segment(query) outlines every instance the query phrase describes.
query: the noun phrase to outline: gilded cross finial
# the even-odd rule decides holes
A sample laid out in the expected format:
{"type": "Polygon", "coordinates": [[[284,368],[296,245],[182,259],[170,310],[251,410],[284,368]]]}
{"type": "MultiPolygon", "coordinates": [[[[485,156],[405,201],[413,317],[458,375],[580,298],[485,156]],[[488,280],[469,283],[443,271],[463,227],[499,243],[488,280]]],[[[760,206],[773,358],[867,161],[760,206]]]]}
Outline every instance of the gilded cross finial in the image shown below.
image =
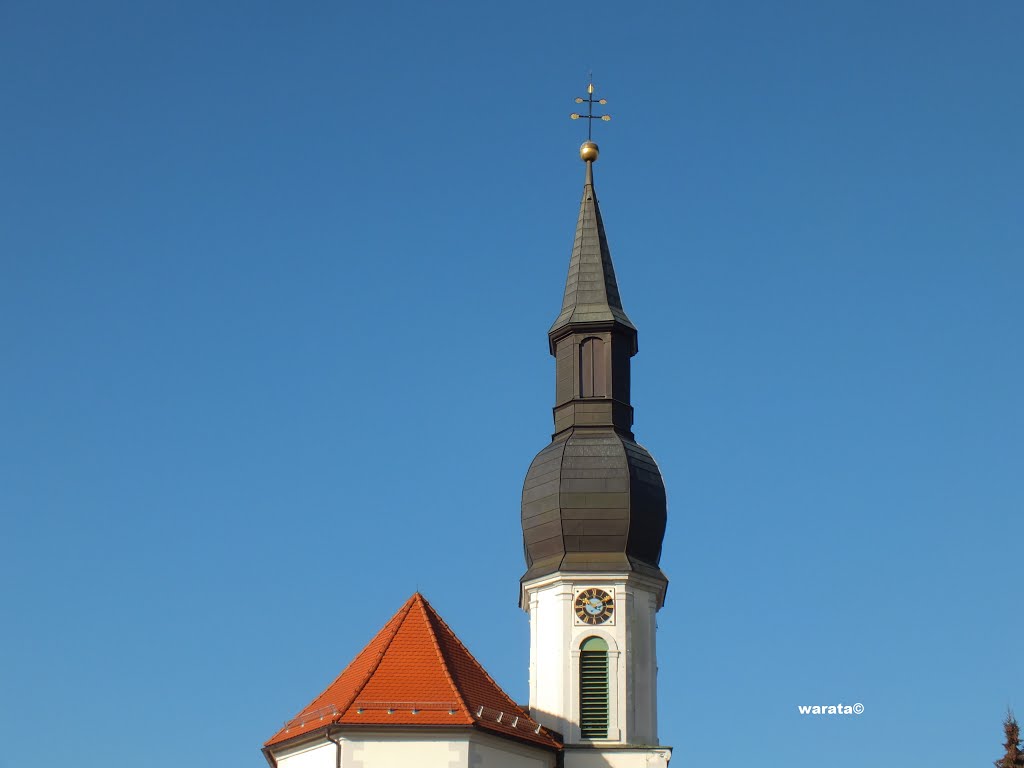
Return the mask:
{"type": "Polygon", "coordinates": [[[580,148],[581,159],[590,163],[597,159],[598,148],[592,139],[592,122],[596,119],[604,121],[611,121],[611,116],[607,114],[594,115],[593,110],[593,104],[606,105],[608,101],[604,98],[598,99],[594,98],[594,85],[591,78],[587,86],[587,98],[579,97],[575,99],[576,104],[588,103],[588,114],[571,113],[570,118],[574,120],[583,119],[588,119],[588,134],[586,142],[580,148]]]}

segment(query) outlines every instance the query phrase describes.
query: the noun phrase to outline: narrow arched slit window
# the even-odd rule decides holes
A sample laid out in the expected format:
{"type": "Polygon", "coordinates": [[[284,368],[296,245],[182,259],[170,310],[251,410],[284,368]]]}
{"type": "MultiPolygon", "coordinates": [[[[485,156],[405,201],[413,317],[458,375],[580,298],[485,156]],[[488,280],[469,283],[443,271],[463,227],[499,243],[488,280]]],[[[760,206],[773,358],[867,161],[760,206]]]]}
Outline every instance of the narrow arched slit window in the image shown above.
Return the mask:
{"type": "Polygon", "coordinates": [[[580,717],[581,737],[586,738],[607,738],[609,725],[609,658],[607,642],[599,637],[590,637],[581,644],[579,685],[580,695],[580,717]]]}
{"type": "Polygon", "coordinates": [[[601,338],[591,337],[583,340],[580,346],[580,392],[582,397],[606,397],[608,393],[608,368],[605,358],[605,343],[601,338]]]}

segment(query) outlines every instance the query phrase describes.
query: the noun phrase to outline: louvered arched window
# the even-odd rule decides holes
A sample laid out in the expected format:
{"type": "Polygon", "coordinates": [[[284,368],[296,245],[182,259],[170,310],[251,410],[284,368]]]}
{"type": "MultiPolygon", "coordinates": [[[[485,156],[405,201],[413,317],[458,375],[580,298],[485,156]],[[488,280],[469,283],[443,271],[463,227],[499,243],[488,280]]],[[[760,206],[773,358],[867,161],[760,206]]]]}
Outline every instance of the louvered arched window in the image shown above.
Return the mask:
{"type": "Polygon", "coordinates": [[[607,738],[609,725],[609,658],[607,642],[598,637],[590,637],[580,645],[580,663],[579,676],[581,737],[586,738],[607,738]]]}

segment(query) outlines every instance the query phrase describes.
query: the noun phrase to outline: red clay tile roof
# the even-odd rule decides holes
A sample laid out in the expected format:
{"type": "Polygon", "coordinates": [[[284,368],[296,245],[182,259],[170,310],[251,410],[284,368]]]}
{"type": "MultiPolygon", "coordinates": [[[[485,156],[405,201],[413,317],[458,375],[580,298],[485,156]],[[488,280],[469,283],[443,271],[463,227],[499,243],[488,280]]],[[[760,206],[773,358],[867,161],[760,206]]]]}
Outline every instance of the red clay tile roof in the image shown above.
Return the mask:
{"type": "Polygon", "coordinates": [[[265,744],[269,747],[333,723],[397,728],[421,726],[474,727],[549,748],[561,748],[561,743],[504,693],[418,591],[402,607],[327,689],[265,744]]]}

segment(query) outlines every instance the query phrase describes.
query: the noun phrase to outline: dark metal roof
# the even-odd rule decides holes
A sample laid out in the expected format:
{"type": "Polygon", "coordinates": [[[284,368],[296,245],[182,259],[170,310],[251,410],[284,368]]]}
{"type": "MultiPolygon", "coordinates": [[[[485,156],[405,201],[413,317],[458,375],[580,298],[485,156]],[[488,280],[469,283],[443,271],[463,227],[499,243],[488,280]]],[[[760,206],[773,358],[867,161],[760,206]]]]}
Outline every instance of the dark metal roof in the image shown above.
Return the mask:
{"type": "Polygon", "coordinates": [[[623,309],[593,181],[592,163],[588,161],[584,188],[561,311],[548,332],[552,340],[572,324],[613,322],[635,333],[635,328],[623,309]]]}
{"type": "Polygon", "coordinates": [[[657,464],[642,446],[611,430],[577,430],[563,440],[555,441],[537,455],[530,467],[524,485],[522,503],[522,522],[527,570],[524,581],[558,571],[590,572],[635,571],[660,576],[659,564],[667,517],[665,487],[657,464]]]}
{"type": "Polygon", "coordinates": [[[611,573],[633,571],[664,579],[659,564],[667,517],[665,487],[657,465],[649,453],[632,438],[633,410],[630,401],[630,359],[636,352],[637,331],[623,311],[603,224],[594,191],[591,161],[587,163],[586,177],[561,313],[549,332],[550,349],[556,360],[555,432],[551,443],[535,457],[525,479],[522,501],[522,523],[527,570],[523,581],[560,571],[611,573]]]}

